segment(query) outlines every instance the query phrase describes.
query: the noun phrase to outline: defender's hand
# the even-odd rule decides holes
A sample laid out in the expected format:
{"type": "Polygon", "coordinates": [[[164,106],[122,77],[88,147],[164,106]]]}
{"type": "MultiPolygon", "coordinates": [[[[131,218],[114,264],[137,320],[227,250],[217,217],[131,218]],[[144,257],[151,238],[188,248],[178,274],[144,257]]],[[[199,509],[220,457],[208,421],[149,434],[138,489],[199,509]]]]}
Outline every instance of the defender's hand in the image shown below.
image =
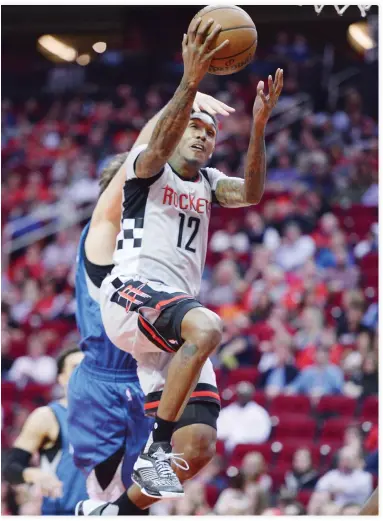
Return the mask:
{"type": "Polygon", "coordinates": [[[259,81],[257,88],[257,94],[253,108],[253,114],[254,122],[265,126],[278,100],[283,88],[283,69],[278,69],[276,73],[274,83],[271,74],[268,78],[268,82],[269,94],[266,96],[264,92],[264,81],[259,81]]]}
{"type": "Polygon", "coordinates": [[[38,468],[29,468],[24,471],[25,475],[25,482],[35,485],[38,490],[42,496],[54,498],[58,498],[62,496],[62,482],[52,473],[44,471],[38,468]]]}
{"type": "Polygon", "coordinates": [[[218,23],[210,33],[208,34],[215,20],[210,19],[202,25],[202,18],[197,18],[190,26],[187,35],[184,34],[182,45],[182,53],[184,64],[184,76],[185,80],[194,83],[198,85],[208,71],[212,59],[216,53],[228,45],[229,39],[222,42],[218,47],[212,48],[215,40],[218,36],[222,28],[218,23]]]}
{"type": "Polygon", "coordinates": [[[199,111],[204,111],[214,116],[217,115],[229,116],[231,113],[235,112],[235,109],[231,107],[209,95],[199,92],[197,92],[195,100],[193,105],[193,109],[198,112],[199,111]]]}

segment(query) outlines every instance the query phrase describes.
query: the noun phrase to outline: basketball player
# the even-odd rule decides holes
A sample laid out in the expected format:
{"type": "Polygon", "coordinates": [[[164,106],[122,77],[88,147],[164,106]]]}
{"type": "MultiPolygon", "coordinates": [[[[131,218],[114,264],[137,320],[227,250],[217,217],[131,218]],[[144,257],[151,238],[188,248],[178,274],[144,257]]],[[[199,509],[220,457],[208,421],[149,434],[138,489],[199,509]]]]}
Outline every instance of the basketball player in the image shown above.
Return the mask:
{"type": "Polygon", "coordinates": [[[26,483],[37,486],[43,496],[42,515],[74,515],[76,504],[82,499],[87,498],[85,479],[80,470],[76,469],[70,449],[67,421],[67,400],[66,395],[67,387],[70,376],[83,357],[81,350],[72,348],[62,353],[57,360],[58,383],[64,388],[64,397],[60,400],[50,403],[46,406],[37,408],[30,414],[12,448],[4,469],[4,477],[10,484],[15,485],[26,483]],[[38,452],[40,456],[40,468],[30,466],[31,456],[38,452]]]}
{"type": "Polygon", "coordinates": [[[370,516],[375,515],[379,515],[379,494],[378,489],[377,487],[361,510],[359,514],[360,515],[370,516]]]}
{"type": "Polygon", "coordinates": [[[278,69],[275,82],[269,76],[269,96],[263,93],[263,81],[259,83],[254,108],[254,119],[246,165],[245,180],[229,178],[217,170],[203,167],[214,152],[217,130],[216,119],[202,112],[191,112],[198,85],[206,73],[213,55],[226,44],[210,51],[211,46],[221,29],[218,24],[208,36],[213,20],[201,27],[198,18],[183,41],[184,77],[156,126],[148,145],[138,147],[130,153],[121,170],[125,176],[122,223],[114,256],[115,269],[101,285],[101,312],[107,334],[118,347],[133,354],[137,361],[140,383],[146,396],[146,410],[157,411],[153,430],[135,465],[132,478],[134,482],[126,495],[113,505],[86,501],[79,506],[79,515],[122,515],[138,513],[131,505],[144,510],[157,499],[179,497],[183,495],[182,481],[194,475],[189,461],[193,456],[188,448],[189,439],[177,438],[179,422],[183,420],[183,413],[191,405],[195,405],[194,438],[198,440],[197,460],[200,452],[210,452],[208,462],[215,449],[216,424],[219,408],[219,400],[214,372],[209,357],[221,341],[221,324],[218,316],[203,307],[195,298],[198,293],[205,259],[211,203],[216,200],[225,207],[249,206],[258,202],[263,194],[266,162],[264,136],[265,126],[282,90],[283,72],[278,69]],[[176,466],[177,476],[171,465],[176,466]]]}
{"type": "MultiPolygon", "coordinates": [[[[116,500],[131,483],[131,475],[134,462],[147,439],[152,422],[144,414],[144,397],[137,378],[136,363],[131,355],[116,348],[106,336],[102,323],[98,301],[100,287],[103,280],[113,269],[113,254],[121,219],[122,190],[125,182],[124,172],[116,176],[128,153],[115,156],[102,173],[100,181],[101,193],[90,222],[83,231],[79,244],[76,275],[77,324],[82,338],[80,346],[85,355],[84,360],[74,372],[70,381],[68,390],[69,432],[76,465],[86,474],[88,493],[91,498],[112,501],[116,500]]],[[[197,93],[194,105],[195,110],[205,110],[212,114],[228,115],[233,109],[208,95],[197,93]]],[[[144,127],[133,147],[147,142],[162,113],[161,111],[144,127]]]]}

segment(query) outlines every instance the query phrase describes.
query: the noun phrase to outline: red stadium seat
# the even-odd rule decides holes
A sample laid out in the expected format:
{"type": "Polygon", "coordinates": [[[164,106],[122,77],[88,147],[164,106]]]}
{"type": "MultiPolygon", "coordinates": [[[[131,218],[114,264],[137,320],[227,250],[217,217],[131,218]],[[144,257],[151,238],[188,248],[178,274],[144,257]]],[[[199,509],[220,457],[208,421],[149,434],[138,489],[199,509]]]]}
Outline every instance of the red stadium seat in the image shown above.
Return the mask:
{"type": "Polygon", "coordinates": [[[296,413],[309,415],[311,411],[311,404],[309,398],[306,396],[297,395],[295,396],[291,396],[279,395],[272,400],[269,407],[269,413],[272,415],[286,414],[287,413],[296,414],[296,413]]]}
{"type": "Polygon", "coordinates": [[[310,500],[312,493],[312,491],[310,490],[301,490],[300,492],[299,490],[297,497],[297,501],[301,503],[302,503],[306,508],[310,500]]]}
{"type": "Polygon", "coordinates": [[[226,385],[229,386],[235,385],[242,381],[246,381],[250,382],[254,385],[256,385],[257,380],[259,372],[257,368],[251,367],[242,367],[234,370],[230,372],[226,385]]]}
{"type": "Polygon", "coordinates": [[[353,423],[353,418],[342,417],[338,418],[330,418],[324,422],[324,423],[320,438],[320,444],[327,444],[331,447],[338,447],[342,444],[344,436],[345,431],[348,426],[353,423]]]}
{"type": "Polygon", "coordinates": [[[19,391],[14,382],[2,382],[1,385],[1,391],[2,401],[7,401],[5,400],[17,402],[18,400],[19,391]]]}
{"type": "Polygon", "coordinates": [[[31,402],[33,401],[37,403],[46,403],[50,401],[52,392],[52,387],[33,383],[29,383],[23,390],[22,395],[23,399],[27,399],[31,402]]]}
{"type": "Polygon", "coordinates": [[[273,439],[283,443],[287,440],[294,440],[298,438],[302,441],[306,442],[306,440],[312,441],[316,433],[316,428],[317,428],[315,420],[308,416],[301,414],[280,414],[276,417],[278,418],[278,423],[275,428],[273,439]]]}
{"type": "Polygon", "coordinates": [[[220,491],[216,486],[208,484],[206,485],[205,486],[205,495],[206,501],[210,508],[214,507],[220,494],[220,491]]]}
{"type": "Polygon", "coordinates": [[[370,421],[374,423],[378,423],[378,398],[375,396],[368,396],[370,397],[366,397],[362,405],[361,412],[361,417],[362,417],[364,421],[370,421]]]}
{"type": "Polygon", "coordinates": [[[279,462],[274,468],[268,470],[268,474],[269,474],[272,480],[272,488],[274,492],[278,492],[280,489],[283,484],[284,486],[285,480],[285,476],[288,471],[291,470],[291,465],[284,463],[280,464],[279,462]]]}
{"type": "Polygon", "coordinates": [[[352,417],[355,413],[357,403],[355,399],[344,396],[338,395],[333,396],[329,395],[321,398],[315,411],[321,415],[336,414],[342,416],[352,417]]]}
{"type": "Polygon", "coordinates": [[[295,440],[291,439],[287,440],[282,443],[282,448],[278,455],[277,464],[279,465],[280,463],[287,464],[291,466],[293,459],[294,454],[297,450],[302,449],[308,449],[311,454],[314,467],[319,467],[321,460],[320,446],[313,441],[308,441],[303,442],[298,436],[295,440]]]}
{"type": "Polygon", "coordinates": [[[225,454],[225,445],[223,441],[221,440],[217,440],[216,445],[216,453],[221,456],[224,456],[225,454]]]}
{"type": "Polygon", "coordinates": [[[230,465],[239,467],[240,466],[245,455],[250,452],[260,452],[263,456],[266,462],[266,463],[270,463],[273,458],[272,443],[268,442],[261,444],[238,444],[234,449],[230,459],[230,465]]]}

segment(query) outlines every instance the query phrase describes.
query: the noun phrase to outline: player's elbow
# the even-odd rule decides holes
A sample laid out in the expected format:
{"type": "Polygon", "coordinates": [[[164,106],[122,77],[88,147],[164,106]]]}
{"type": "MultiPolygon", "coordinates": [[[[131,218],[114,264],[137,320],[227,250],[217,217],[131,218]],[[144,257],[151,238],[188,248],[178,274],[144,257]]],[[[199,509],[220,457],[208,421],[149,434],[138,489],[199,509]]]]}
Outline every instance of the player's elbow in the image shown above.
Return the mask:
{"type": "Polygon", "coordinates": [[[262,191],[259,191],[248,193],[245,194],[245,200],[248,205],[255,205],[259,204],[263,196],[264,190],[260,190],[262,191]]]}

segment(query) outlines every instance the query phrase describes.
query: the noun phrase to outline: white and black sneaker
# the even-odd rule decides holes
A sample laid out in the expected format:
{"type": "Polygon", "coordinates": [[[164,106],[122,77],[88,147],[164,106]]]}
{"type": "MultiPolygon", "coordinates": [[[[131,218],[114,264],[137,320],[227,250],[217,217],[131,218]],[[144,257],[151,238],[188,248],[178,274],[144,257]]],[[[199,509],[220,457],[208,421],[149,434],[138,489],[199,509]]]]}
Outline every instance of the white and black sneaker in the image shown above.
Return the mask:
{"type": "Polygon", "coordinates": [[[76,505],[75,510],[75,516],[117,516],[120,508],[116,505],[108,502],[97,500],[93,500],[89,499],[81,501],[76,505]]]}
{"type": "Polygon", "coordinates": [[[179,458],[183,454],[176,454],[172,453],[172,448],[169,442],[152,442],[149,446],[145,447],[144,451],[140,454],[133,468],[132,480],[140,487],[142,493],[150,497],[157,498],[176,498],[184,496],[184,490],[177,476],[172,468],[171,463],[184,470],[189,470],[189,465],[183,458],[179,458]]]}

